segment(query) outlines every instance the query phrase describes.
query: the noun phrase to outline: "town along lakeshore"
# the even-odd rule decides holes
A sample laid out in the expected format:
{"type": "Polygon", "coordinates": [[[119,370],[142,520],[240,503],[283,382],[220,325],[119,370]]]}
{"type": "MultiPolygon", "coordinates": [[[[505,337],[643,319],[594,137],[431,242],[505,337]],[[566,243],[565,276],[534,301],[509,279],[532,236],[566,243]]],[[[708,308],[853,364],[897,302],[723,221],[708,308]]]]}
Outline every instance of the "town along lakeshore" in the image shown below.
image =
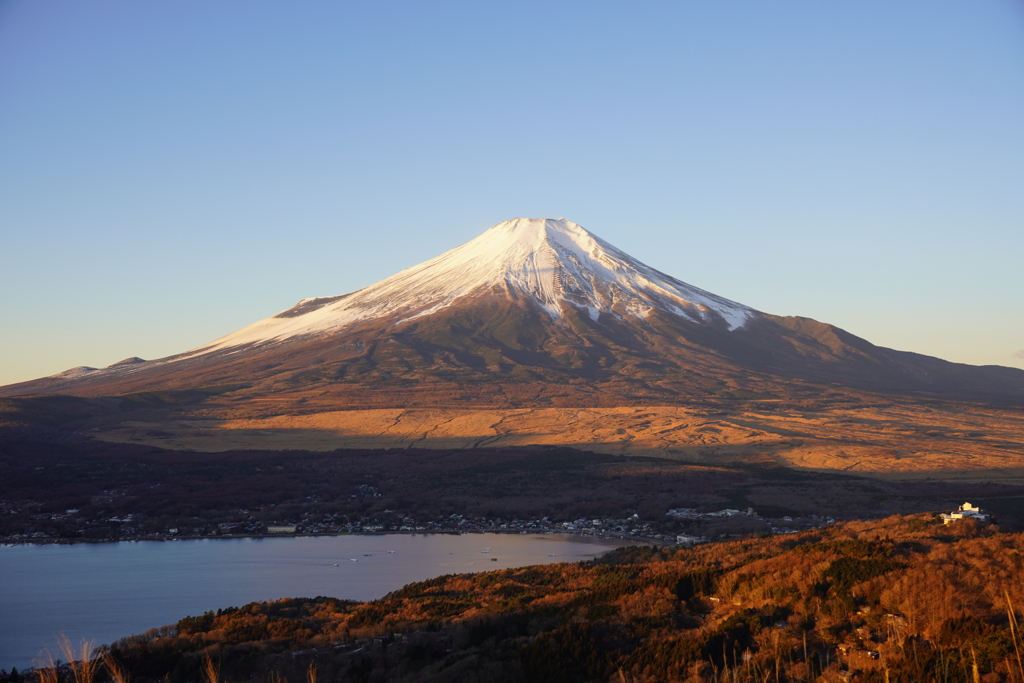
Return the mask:
{"type": "Polygon", "coordinates": [[[772,463],[721,462],[711,465],[652,458],[616,456],[560,447],[457,450],[342,450],[325,453],[305,451],[233,451],[209,455],[82,440],[5,439],[0,469],[0,543],[38,543],[262,536],[274,528],[305,534],[550,531],[643,538],[656,543],[672,542],[678,535],[719,538],[817,526],[830,518],[838,521],[953,509],[967,499],[994,513],[1004,529],[1024,528],[1024,486],[995,472],[965,481],[915,480],[911,486],[900,480],[784,468],[772,463]],[[715,517],[709,513],[730,509],[757,514],[715,517]],[[669,515],[669,511],[691,508],[696,514],[669,515]]]}

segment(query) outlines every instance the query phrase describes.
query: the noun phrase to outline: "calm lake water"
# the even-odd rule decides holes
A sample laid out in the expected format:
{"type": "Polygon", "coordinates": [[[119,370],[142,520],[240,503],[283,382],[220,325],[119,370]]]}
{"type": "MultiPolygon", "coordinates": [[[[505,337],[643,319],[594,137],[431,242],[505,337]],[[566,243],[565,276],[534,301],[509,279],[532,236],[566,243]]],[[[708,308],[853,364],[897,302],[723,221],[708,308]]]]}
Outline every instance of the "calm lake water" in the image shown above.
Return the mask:
{"type": "Polygon", "coordinates": [[[446,574],[483,571],[529,565],[590,559],[627,542],[565,535],[439,534],[206,540],[60,545],[25,545],[0,547],[0,669],[27,668],[44,648],[55,649],[56,635],[63,631],[76,645],[82,637],[103,644],[209,610],[286,597],[328,596],[364,601],[378,598],[408,583],[446,574]]]}

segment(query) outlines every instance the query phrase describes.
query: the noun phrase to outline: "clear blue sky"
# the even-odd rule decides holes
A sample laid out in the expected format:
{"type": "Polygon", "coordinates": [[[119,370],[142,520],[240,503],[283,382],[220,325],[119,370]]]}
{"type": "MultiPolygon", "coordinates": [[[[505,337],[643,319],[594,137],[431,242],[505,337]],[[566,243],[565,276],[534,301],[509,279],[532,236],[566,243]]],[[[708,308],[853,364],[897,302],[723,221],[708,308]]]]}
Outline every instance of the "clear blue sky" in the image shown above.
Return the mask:
{"type": "Polygon", "coordinates": [[[51,374],[78,365],[104,366],[128,356],[161,357],[200,345],[308,297],[349,292],[462,243],[497,222],[517,216],[570,218],[655,268],[771,314],[812,316],[884,345],[972,364],[1024,365],[1024,2],[1005,0],[897,2],[340,2],[0,0],[0,384],[51,374]]]}

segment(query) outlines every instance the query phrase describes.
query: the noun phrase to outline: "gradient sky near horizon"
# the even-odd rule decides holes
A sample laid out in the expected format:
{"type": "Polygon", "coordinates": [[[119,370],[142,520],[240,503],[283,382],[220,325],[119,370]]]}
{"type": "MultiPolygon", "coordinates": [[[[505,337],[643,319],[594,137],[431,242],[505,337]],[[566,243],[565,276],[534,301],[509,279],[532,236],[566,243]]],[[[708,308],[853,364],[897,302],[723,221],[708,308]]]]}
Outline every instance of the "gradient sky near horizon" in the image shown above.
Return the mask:
{"type": "Polygon", "coordinates": [[[1024,365],[1024,1],[1012,0],[897,2],[352,2],[0,0],[0,385],[31,379],[81,365],[101,367],[130,356],[157,358],[193,348],[311,297],[341,294],[362,287],[467,241],[495,223],[517,216],[567,217],[650,265],[689,283],[772,314],[806,316],[834,324],[877,344],[974,364],[1024,365]]]}

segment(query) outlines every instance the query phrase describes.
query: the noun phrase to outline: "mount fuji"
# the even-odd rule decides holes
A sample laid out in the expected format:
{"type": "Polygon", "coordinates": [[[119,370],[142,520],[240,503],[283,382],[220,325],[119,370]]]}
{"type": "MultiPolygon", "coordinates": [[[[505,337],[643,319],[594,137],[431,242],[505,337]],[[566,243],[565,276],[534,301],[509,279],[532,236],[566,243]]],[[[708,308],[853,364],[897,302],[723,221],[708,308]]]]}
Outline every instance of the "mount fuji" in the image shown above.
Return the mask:
{"type": "Polygon", "coordinates": [[[261,404],[260,413],[367,407],[438,405],[525,407],[536,405],[585,406],[686,403],[700,400],[779,398],[812,387],[832,386],[902,395],[1021,402],[1024,398],[1024,371],[996,366],[976,367],[879,347],[838,328],[806,318],[773,316],[713,294],[650,268],[569,220],[518,218],[495,225],[474,240],[363,289],[339,296],[304,299],[290,308],[191,351],[158,360],[129,359],[102,369],[79,367],[53,376],[0,388],[0,395],[61,394],[95,397],[175,390],[261,404]]]}

